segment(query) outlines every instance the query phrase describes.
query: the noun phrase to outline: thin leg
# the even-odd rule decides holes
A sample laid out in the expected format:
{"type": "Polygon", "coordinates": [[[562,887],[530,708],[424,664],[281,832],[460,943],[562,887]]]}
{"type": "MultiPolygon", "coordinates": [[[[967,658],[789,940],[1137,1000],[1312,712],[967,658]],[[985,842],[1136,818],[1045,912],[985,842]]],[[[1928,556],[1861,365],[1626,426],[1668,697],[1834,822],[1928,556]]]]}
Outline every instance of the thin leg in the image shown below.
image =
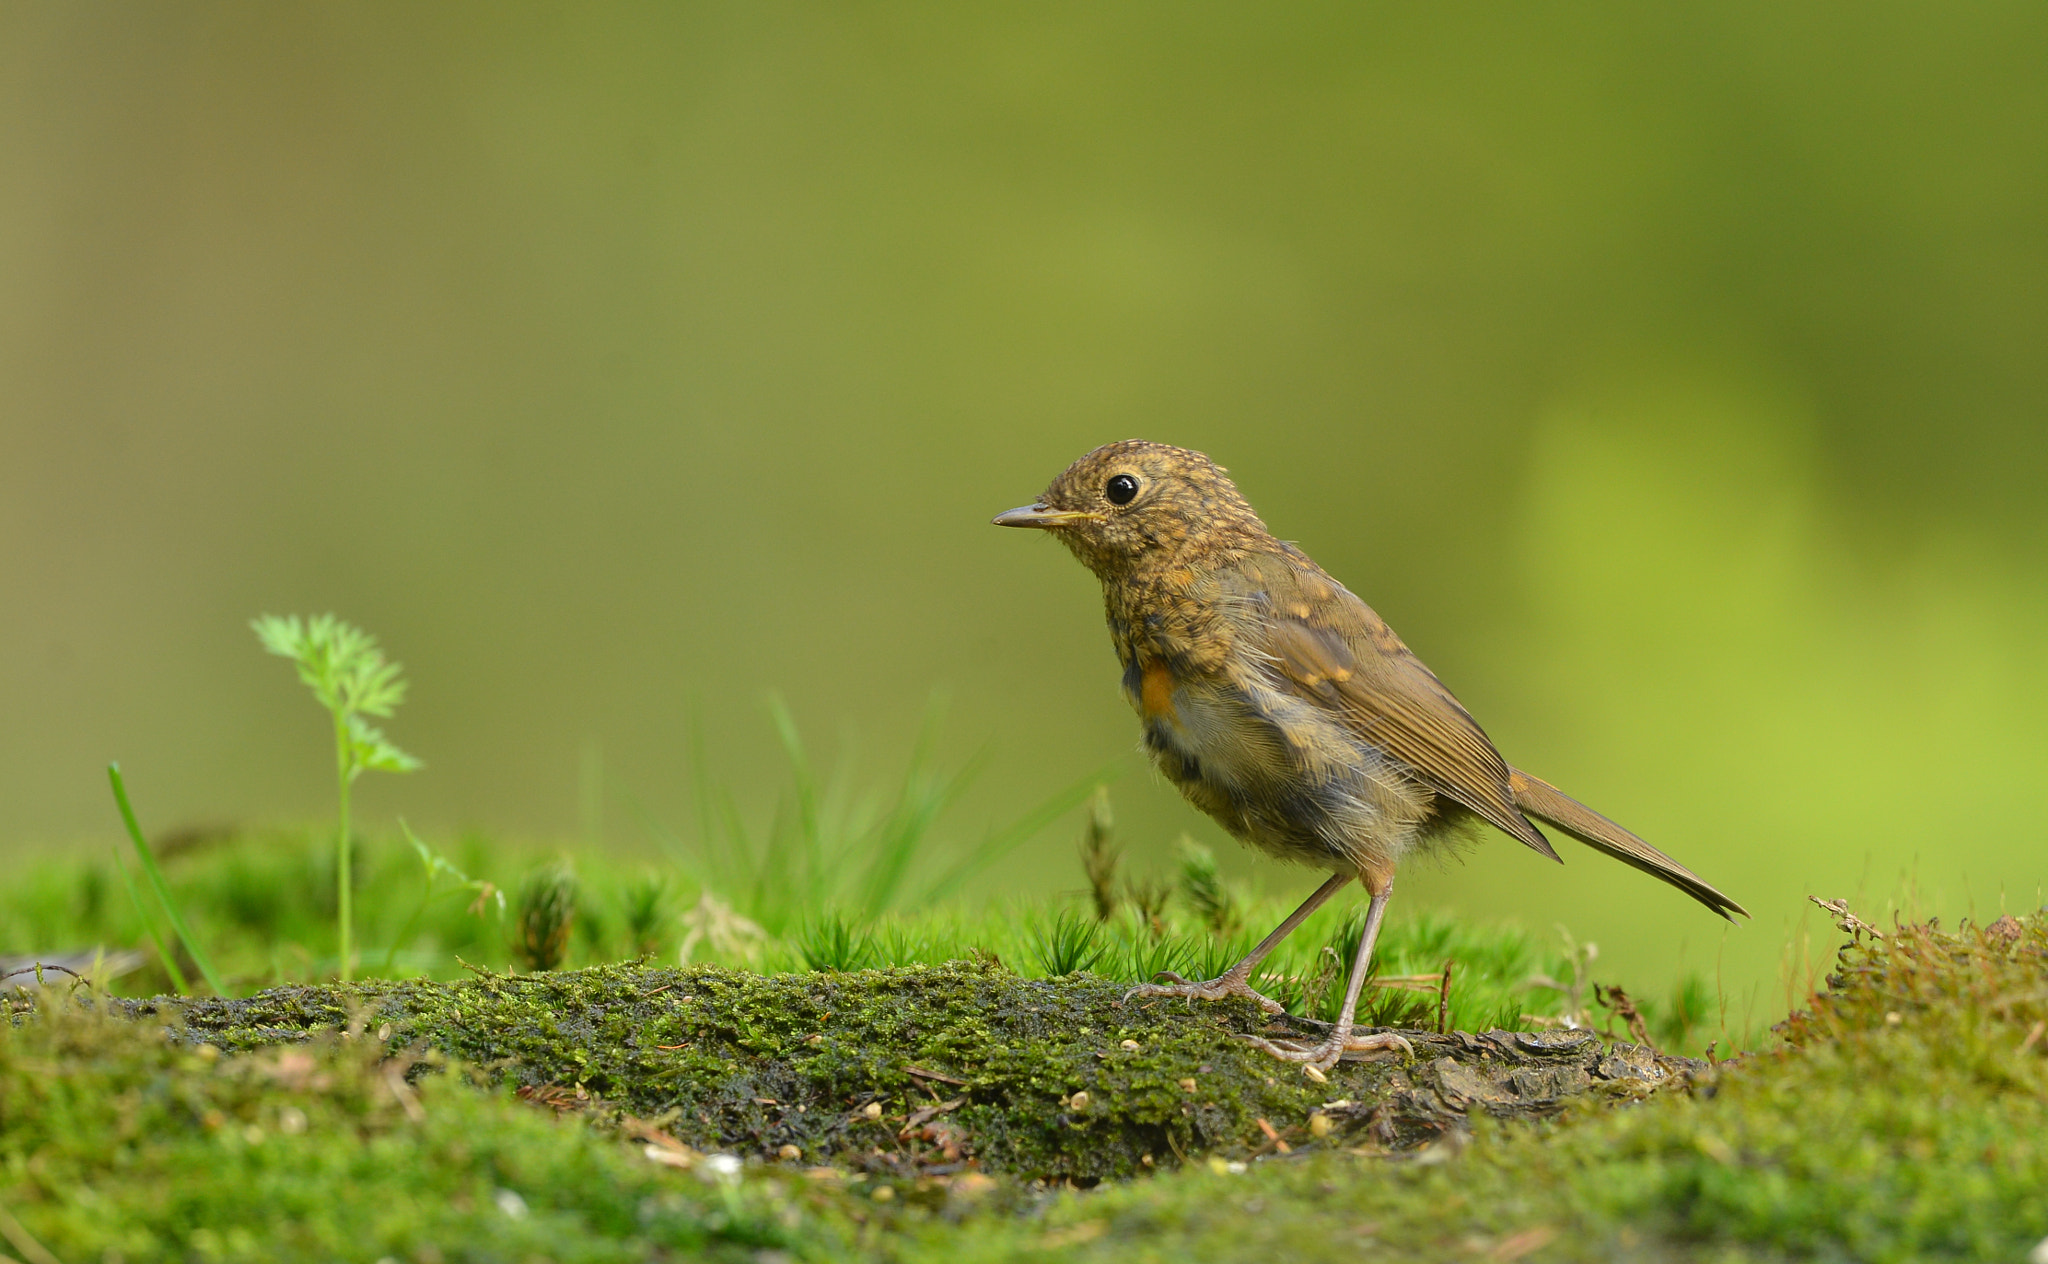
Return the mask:
{"type": "Polygon", "coordinates": [[[1347,1049],[1399,1049],[1413,1055],[1412,1047],[1397,1033],[1381,1033],[1359,1037],[1352,1036],[1355,1013],[1392,887],[1391,871],[1382,874],[1366,873],[1361,875],[1372,892],[1366,922],[1352,967],[1342,1008],[1336,1025],[1322,1042],[1313,1045],[1248,1036],[1242,1037],[1280,1060],[1306,1063],[1324,1071],[1335,1065],[1347,1049]]]}
{"type": "Polygon", "coordinates": [[[1142,984],[1125,995],[1127,1000],[1132,996],[1170,996],[1194,999],[1215,1000],[1230,996],[1241,996],[1255,1000],[1269,1014],[1284,1014],[1284,1007],[1252,989],[1249,984],[1250,973],[1291,933],[1355,875],[1338,872],[1323,884],[1244,958],[1219,978],[1203,982],[1191,982],[1170,971],[1160,973],[1173,981],[1170,985],[1142,984]]]}

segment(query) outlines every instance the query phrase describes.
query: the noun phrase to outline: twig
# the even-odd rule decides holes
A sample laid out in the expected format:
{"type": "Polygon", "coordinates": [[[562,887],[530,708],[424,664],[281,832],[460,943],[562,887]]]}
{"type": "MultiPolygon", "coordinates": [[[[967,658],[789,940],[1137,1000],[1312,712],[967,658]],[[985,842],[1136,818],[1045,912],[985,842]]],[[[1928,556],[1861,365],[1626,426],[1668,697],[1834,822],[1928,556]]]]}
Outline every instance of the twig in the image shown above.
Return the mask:
{"type": "Polygon", "coordinates": [[[1440,980],[1438,994],[1437,1021],[1437,1034],[1446,1034],[1448,1030],[1448,995],[1455,961],[1447,958],[1440,972],[1440,980]]]}
{"type": "Polygon", "coordinates": [[[81,980],[88,977],[75,970],[59,964],[38,962],[34,964],[0,974],[0,979],[10,978],[18,974],[36,973],[39,981],[41,972],[47,970],[63,972],[81,980]]]}
{"type": "Polygon", "coordinates": [[[1883,941],[1884,935],[1875,928],[1849,911],[1846,899],[1825,900],[1809,895],[1808,900],[1834,917],[1840,930],[1852,934],[1868,933],[1873,939],[1883,941]]]}
{"type": "Polygon", "coordinates": [[[1649,1048],[1654,1048],[1643,1016],[1623,989],[1618,985],[1603,987],[1595,982],[1594,991],[1596,1001],[1622,1019],[1636,1043],[1649,1048]]]}
{"type": "Polygon", "coordinates": [[[1388,990],[1401,990],[1421,992],[1438,992],[1442,986],[1442,978],[1439,972],[1404,976],[1382,976],[1369,980],[1370,986],[1388,990]]]}
{"type": "Polygon", "coordinates": [[[898,1134],[899,1139],[907,1140],[917,1128],[939,1116],[957,1109],[966,1103],[967,1098],[958,1098],[925,1106],[910,1114],[898,1134]]]}

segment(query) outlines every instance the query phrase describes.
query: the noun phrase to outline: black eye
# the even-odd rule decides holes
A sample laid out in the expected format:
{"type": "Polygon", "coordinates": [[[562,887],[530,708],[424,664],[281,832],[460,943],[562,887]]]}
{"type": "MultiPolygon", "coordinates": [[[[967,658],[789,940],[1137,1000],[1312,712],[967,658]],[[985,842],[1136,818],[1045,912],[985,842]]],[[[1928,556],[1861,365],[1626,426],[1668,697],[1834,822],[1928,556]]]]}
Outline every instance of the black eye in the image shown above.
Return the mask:
{"type": "Polygon", "coordinates": [[[1110,478],[1105,485],[1105,495],[1111,503],[1119,506],[1129,504],[1137,495],[1139,488],[1138,480],[1129,474],[1119,474],[1110,478]]]}

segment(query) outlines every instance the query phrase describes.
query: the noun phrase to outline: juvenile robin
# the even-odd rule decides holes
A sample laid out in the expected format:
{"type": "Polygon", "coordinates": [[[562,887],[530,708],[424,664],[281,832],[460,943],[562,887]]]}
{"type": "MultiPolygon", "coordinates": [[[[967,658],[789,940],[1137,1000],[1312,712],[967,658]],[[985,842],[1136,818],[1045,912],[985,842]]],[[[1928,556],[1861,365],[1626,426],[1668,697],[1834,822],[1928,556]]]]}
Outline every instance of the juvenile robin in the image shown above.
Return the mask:
{"type": "Polygon", "coordinates": [[[1319,1044],[1245,1037],[1277,1058],[1327,1069],[1348,1049],[1409,1049],[1398,1034],[1353,1035],[1354,1014],[1399,863],[1408,856],[1452,847],[1482,821],[1552,860],[1560,859],[1530,818],[1541,819],[1596,850],[1668,882],[1723,916],[1746,910],[1639,837],[1532,775],[1511,767],[1452,694],[1371,609],[1293,545],[1275,538],[1219,467],[1200,452],[1130,439],[1100,447],[1069,466],[1034,504],[1002,513],[993,524],[1048,530],[1100,578],[1125,693],[1142,721],[1144,744],[1161,772],[1236,838],[1279,858],[1330,871],[1331,876],[1241,961],[1216,980],[1142,985],[1137,993],[1205,999],[1246,996],[1276,1015],[1284,1008],[1250,987],[1251,974],[1285,937],[1355,876],[1370,894],[1367,916],[1337,1024],[1319,1044]]]}

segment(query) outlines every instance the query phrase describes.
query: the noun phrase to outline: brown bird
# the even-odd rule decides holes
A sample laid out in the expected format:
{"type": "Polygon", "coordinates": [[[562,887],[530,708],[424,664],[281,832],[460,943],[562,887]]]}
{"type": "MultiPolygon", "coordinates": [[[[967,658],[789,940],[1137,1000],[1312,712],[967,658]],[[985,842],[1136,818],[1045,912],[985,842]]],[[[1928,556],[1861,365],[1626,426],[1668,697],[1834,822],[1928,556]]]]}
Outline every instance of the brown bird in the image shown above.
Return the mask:
{"type": "Polygon", "coordinates": [[[1220,468],[1200,452],[1137,440],[1104,445],[1073,463],[1034,504],[997,515],[995,525],[1047,529],[1100,578],[1126,695],[1142,721],[1145,745],[1160,770],[1197,806],[1240,840],[1281,859],[1329,870],[1333,875],[1240,962],[1214,981],[1142,985],[1138,993],[1206,999],[1243,995],[1278,1015],[1284,1008],[1250,987],[1251,973],[1298,925],[1355,876],[1371,895],[1337,1026],[1318,1044],[1245,1037],[1274,1056],[1327,1070],[1348,1049],[1409,1049],[1398,1033],[1353,1036],[1354,1013],[1400,860],[1451,846],[1483,820],[1552,860],[1560,859],[1529,817],[1544,820],[1594,849],[1669,882],[1722,916],[1746,910],[1639,837],[1534,776],[1511,767],[1453,695],[1369,607],[1292,545],[1274,537],[1220,468]]]}

